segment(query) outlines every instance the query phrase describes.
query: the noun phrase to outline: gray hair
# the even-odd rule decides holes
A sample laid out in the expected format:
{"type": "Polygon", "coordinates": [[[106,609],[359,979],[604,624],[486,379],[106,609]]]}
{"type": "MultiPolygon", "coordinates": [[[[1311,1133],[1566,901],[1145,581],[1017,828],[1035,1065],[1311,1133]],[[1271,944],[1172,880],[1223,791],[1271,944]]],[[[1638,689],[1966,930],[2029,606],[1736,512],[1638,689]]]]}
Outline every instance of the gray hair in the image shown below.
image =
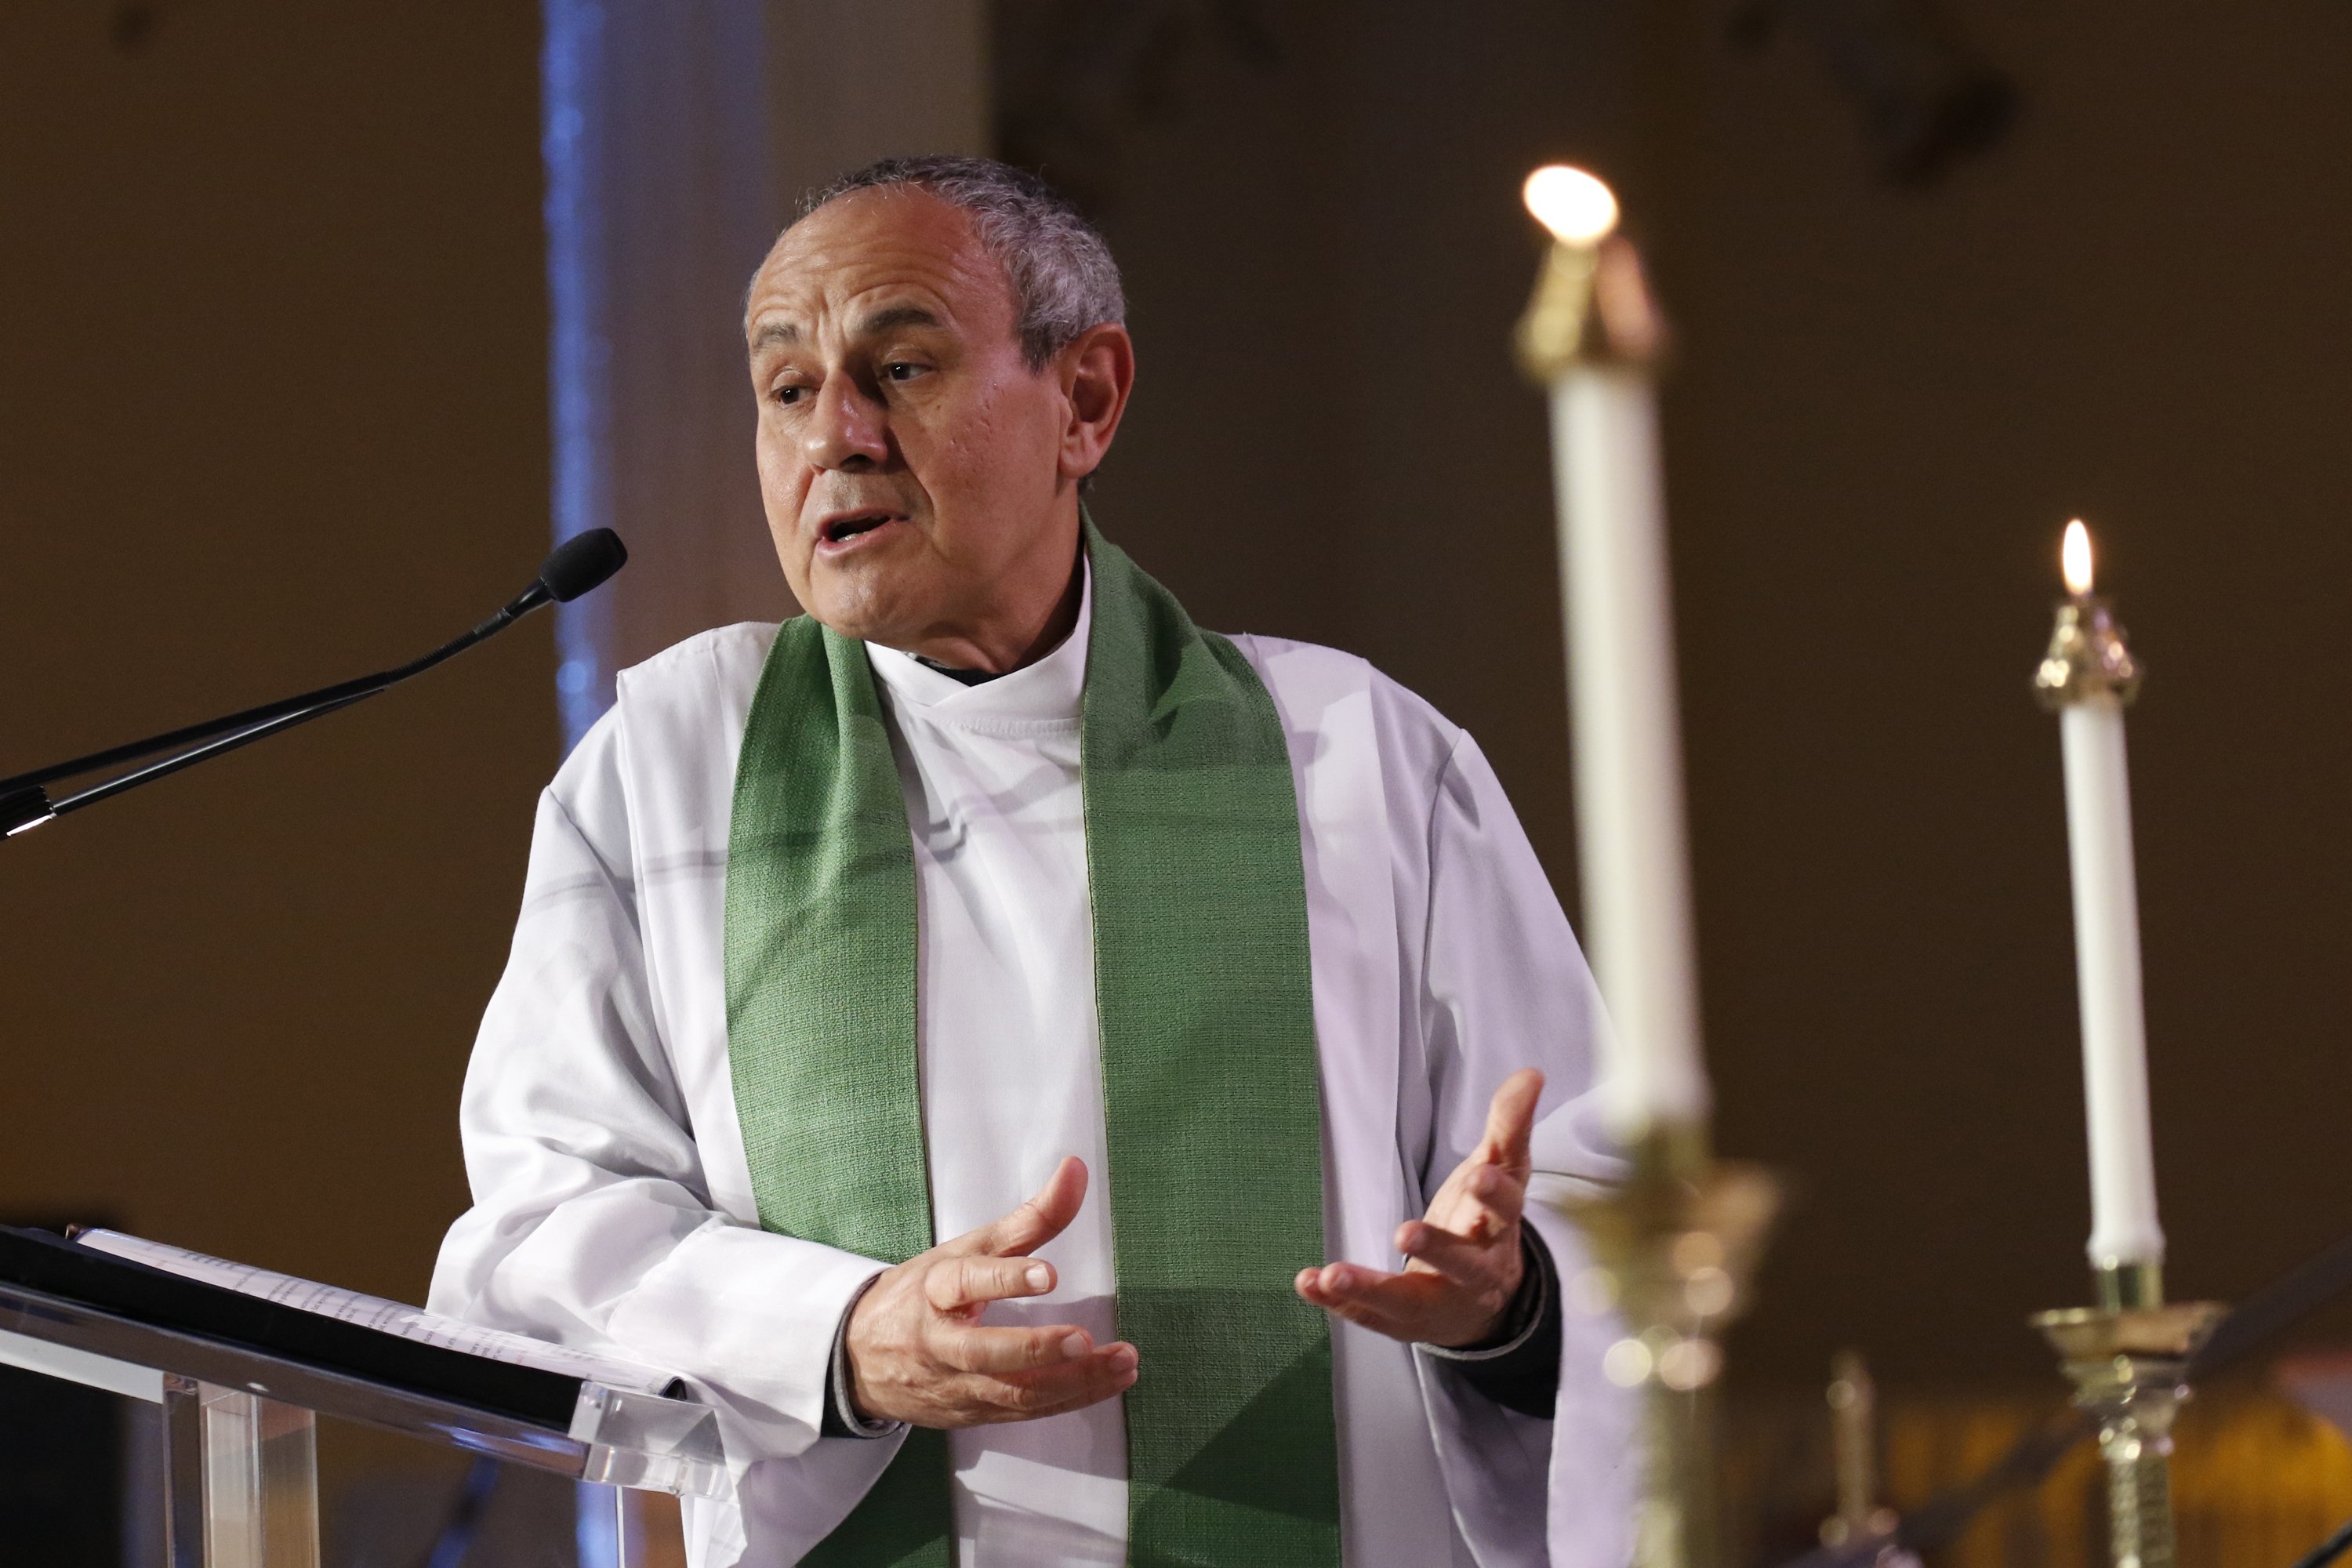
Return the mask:
{"type": "Polygon", "coordinates": [[[1040,370],[1086,330],[1103,323],[1125,323],[1126,307],[1118,269],[1103,237],[1069,201],[1036,174],[986,158],[926,155],[886,158],[840,177],[808,195],[801,206],[803,218],[837,198],[860,190],[901,187],[919,189],[967,214],[982,247],[1002,266],[1012,287],[1024,361],[1032,371],[1040,370]]]}

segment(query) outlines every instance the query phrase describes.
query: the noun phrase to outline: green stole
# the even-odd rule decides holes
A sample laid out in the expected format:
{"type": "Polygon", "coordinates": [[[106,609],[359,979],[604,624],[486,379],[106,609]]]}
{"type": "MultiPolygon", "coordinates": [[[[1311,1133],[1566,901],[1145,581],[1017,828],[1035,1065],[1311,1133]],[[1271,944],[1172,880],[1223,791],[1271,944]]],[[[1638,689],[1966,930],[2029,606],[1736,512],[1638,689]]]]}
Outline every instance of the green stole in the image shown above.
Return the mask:
{"type": "MultiPolygon", "coordinates": [[[[1340,1530],[1328,1323],[1290,1288],[1297,1270],[1325,1259],[1318,1068],[1297,798],[1284,734],[1271,697],[1231,641],[1194,626],[1180,604],[1087,523],[1093,610],[1080,732],[1119,1334],[1139,1347],[1139,1380],[1127,1394],[1130,1563],[1149,1568],[1338,1564],[1340,1530]]],[[[761,1226],[879,1259],[901,1262],[933,1245],[917,1035],[918,905],[912,841],[888,733],[864,647],[802,616],[781,626],[751,703],[735,780],[725,907],[726,996],[733,1089],[761,1226]]],[[[804,1563],[948,1568],[953,1551],[946,1436],[918,1427],[856,1510],[804,1563]]]]}

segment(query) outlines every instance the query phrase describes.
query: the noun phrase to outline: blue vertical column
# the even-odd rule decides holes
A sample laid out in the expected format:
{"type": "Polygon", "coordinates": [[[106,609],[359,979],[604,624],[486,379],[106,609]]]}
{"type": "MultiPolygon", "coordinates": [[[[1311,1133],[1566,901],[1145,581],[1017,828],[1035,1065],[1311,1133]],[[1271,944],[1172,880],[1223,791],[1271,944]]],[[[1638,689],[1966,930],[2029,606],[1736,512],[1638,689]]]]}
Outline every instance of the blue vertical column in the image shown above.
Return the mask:
{"type": "MultiPolygon", "coordinates": [[[[606,93],[605,6],[595,0],[545,0],[542,64],[542,153],[546,173],[544,207],[551,323],[550,373],[553,532],[556,542],[615,522],[609,445],[612,366],[604,183],[606,93]]],[[[557,700],[567,752],[613,700],[613,594],[608,591],[556,606],[557,700]]]]}
{"type": "Polygon", "coordinates": [[[542,123],[550,306],[553,512],[558,540],[598,526],[614,527],[631,549],[632,566],[611,588],[560,610],[559,699],[567,741],[574,741],[612,701],[614,671],[706,627],[749,618],[772,618],[788,605],[761,517],[751,453],[753,422],[740,319],[744,284],[780,223],[770,174],[767,24],[761,0],[543,0],[542,123]]]}

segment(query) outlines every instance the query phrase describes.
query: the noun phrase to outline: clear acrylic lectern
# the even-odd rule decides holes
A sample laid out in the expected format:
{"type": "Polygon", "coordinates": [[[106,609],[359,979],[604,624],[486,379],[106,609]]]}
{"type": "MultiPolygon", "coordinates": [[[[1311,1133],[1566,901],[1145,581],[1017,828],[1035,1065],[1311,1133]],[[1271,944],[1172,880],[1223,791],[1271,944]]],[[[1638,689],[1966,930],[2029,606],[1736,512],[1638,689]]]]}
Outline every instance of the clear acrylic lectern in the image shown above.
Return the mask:
{"type": "Polygon", "coordinates": [[[445,1347],[278,1304],[87,1249],[47,1234],[0,1227],[0,1362],[163,1406],[167,1560],[172,1568],[319,1568],[315,1415],[353,1420],[593,1483],[715,1498],[732,1494],[713,1411],[700,1404],[445,1347]]]}

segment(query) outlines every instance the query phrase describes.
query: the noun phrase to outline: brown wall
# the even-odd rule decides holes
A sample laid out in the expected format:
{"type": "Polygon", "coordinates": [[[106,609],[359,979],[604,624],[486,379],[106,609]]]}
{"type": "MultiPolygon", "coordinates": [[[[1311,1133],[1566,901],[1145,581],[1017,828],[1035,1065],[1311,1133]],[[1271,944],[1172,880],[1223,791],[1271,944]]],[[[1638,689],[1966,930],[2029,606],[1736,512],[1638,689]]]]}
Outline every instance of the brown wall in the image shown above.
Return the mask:
{"type": "MultiPolygon", "coordinates": [[[[548,538],[535,6],[394,3],[324,6],[225,2],[155,6],[152,33],[128,51],[110,39],[109,5],[0,8],[0,770],[12,770],[403,660],[465,627],[530,577],[548,538]]],[[[531,797],[558,756],[545,617],[403,691],[6,844],[0,876],[8,935],[0,948],[0,1208],[16,1214],[107,1212],[152,1235],[415,1300],[464,1189],[453,1126],[459,1073],[517,904],[531,797]]]]}
{"type": "Polygon", "coordinates": [[[1143,379],[1097,510],[1212,624],[1333,640],[1366,653],[1479,736],[1571,900],[1573,852],[1541,402],[1514,378],[1504,345],[1538,258],[1516,184],[1545,158],[1589,158],[1619,180],[1683,343],[1666,414],[1705,997],[1724,1148],[1780,1165],[1801,1188],[1734,1363],[1748,1377],[1813,1379],[1839,1343],[1864,1343],[1899,1381],[2050,1377],[2023,1315],[2083,1298],[2087,1205],[2056,734],[2025,685],[2047,633],[2060,524],[2086,514],[2151,679],[2132,723],[2158,1157],[2176,1293],[2234,1298],[2352,1227],[2338,1149],[2351,1078],[2334,988],[2352,836],[2336,802],[2352,784],[2343,584],[2352,558],[2340,498],[2352,489],[2352,312],[2341,276],[2352,233],[2352,16],[2337,6],[1947,7],[2023,84],[2027,110],[2006,148],[1926,195],[1874,184],[1852,115],[1795,39],[1737,58],[1714,5],[1301,4],[1271,6],[1281,62],[1263,70],[1204,46],[1179,77],[1177,111],[1137,137],[1110,223],[1132,283],[1143,379]]]}
{"type": "MultiPolygon", "coordinates": [[[[2009,147],[1927,195],[1874,185],[1847,112],[1794,43],[1735,61],[1712,7],[1286,2],[1265,7],[1280,59],[1263,69],[1202,43],[1176,71],[1174,105],[1129,142],[1108,222],[1129,274],[1145,375],[1097,510],[1210,624],[1331,640],[1364,651],[1471,728],[1496,761],[1564,890],[1574,872],[1541,410],[1502,352],[1537,259],[1516,184],[1541,158],[1590,155],[1620,176],[1684,343],[1667,406],[1705,985],[1726,1148],[1782,1166],[1804,1189],[1734,1363],[1750,1378],[1811,1378],[1836,1343],[1865,1342],[1897,1381],[2048,1376],[2020,1317],[2079,1297],[2085,1205],[2055,734],[2024,691],[2045,630],[2058,524],[2089,515],[2152,679],[2133,722],[2159,1153],[2178,1291],[2237,1296],[2352,1223],[2336,1154],[2347,1069],[2331,991],[2352,833],[2333,804],[2352,779],[2341,635],[2352,324],[2336,271],[2352,232],[2339,169],[2352,133],[2352,18],[2340,7],[1952,7],[2024,83],[2030,108],[2009,147]]],[[[0,12],[0,766],[31,762],[404,657],[526,576],[546,537],[535,7],[320,7],[170,5],[142,51],[118,52],[96,7],[0,12]]],[[[5,1104],[0,1208],[110,1209],[152,1234],[414,1297],[462,1190],[452,1121],[459,1070],[516,902],[531,795],[556,757],[543,623],[392,698],[0,850],[5,1104]]]]}

